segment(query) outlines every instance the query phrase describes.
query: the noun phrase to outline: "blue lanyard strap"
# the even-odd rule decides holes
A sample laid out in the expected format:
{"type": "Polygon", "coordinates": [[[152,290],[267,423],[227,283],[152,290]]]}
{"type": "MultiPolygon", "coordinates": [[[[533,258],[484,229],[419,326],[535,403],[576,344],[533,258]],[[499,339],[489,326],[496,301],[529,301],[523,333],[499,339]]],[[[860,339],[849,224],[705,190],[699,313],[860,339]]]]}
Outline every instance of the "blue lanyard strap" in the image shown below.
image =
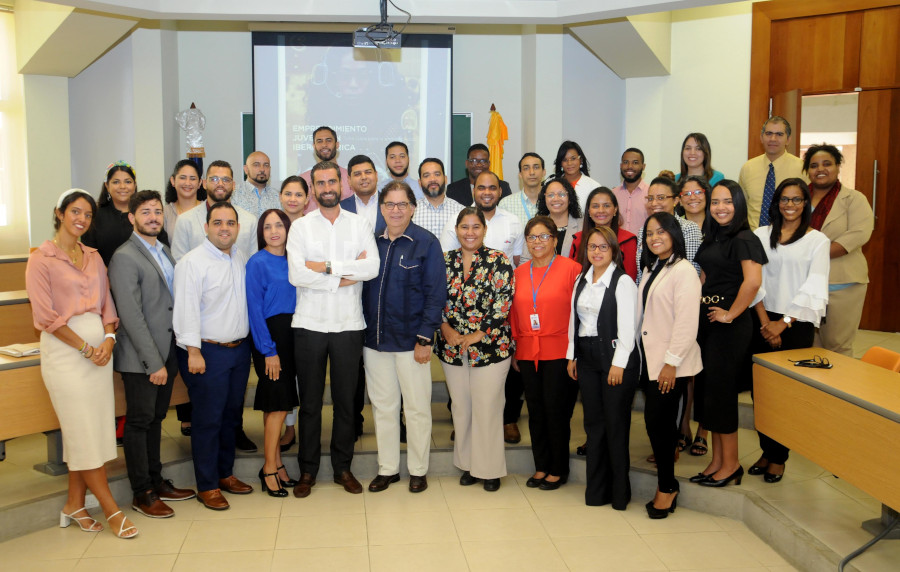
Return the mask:
{"type": "Polygon", "coordinates": [[[554,254],[553,258],[545,271],[541,281],[538,285],[536,290],[534,286],[533,269],[533,260],[530,264],[530,273],[532,293],[533,303],[533,311],[537,313],[536,305],[537,293],[546,277],[549,273],[550,268],[551,268],[554,261],[555,261],[556,255],[554,254]]]}
{"type": "Polygon", "coordinates": [[[524,192],[522,192],[520,199],[522,203],[524,209],[529,220],[535,216],[530,207],[530,201],[528,201],[524,192]]]}

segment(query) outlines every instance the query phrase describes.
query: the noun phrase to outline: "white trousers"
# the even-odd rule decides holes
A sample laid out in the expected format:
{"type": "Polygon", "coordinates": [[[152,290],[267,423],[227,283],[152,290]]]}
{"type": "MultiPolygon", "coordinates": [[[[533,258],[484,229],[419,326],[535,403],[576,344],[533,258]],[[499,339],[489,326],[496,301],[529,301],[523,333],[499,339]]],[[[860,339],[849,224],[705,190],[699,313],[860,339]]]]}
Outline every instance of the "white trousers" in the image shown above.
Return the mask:
{"type": "Polygon", "coordinates": [[[507,474],[503,436],[503,412],[505,404],[505,383],[511,360],[507,359],[499,363],[479,367],[459,366],[441,363],[452,400],[451,409],[455,433],[454,448],[454,464],[463,471],[469,471],[472,476],[483,479],[501,478],[507,474]]]}
{"type": "Polygon", "coordinates": [[[423,476],[427,474],[431,443],[432,422],[431,407],[432,383],[430,372],[430,363],[422,364],[415,362],[413,351],[403,352],[380,352],[366,347],[363,351],[367,390],[373,413],[378,451],[379,475],[393,475],[399,473],[400,453],[400,409],[402,396],[407,428],[407,467],[410,475],[423,476]]]}

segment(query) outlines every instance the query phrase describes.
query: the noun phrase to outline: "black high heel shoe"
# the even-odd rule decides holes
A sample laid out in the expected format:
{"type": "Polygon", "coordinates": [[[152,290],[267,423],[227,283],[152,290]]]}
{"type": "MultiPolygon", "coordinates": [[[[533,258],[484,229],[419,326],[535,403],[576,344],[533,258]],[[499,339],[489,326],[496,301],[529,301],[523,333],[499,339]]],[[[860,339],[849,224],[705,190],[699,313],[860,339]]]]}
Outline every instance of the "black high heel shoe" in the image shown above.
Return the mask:
{"type": "Polygon", "coordinates": [[[277,498],[283,498],[288,496],[288,492],[281,484],[277,471],[272,473],[265,473],[262,467],[259,472],[260,485],[262,491],[267,493],[269,496],[277,498]],[[275,476],[277,481],[279,482],[279,489],[271,489],[267,486],[265,478],[269,476],[275,476]]]}
{"type": "Polygon", "coordinates": [[[716,481],[712,476],[707,480],[698,482],[701,486],[714,487],[725,487],[733,480],[736,485],[740,485],[744,474],[743,466],[739,466],[739,468],[733,473],[727,477],[716,481]]]}
{"type": "Polygon", "coordinates": [[[713,476],[710,474],[706,474],[701,472],[696,475],[689,478],[689,482],[694,483],[701,483],[710,480],[713,476]]]}
{"type": "Polygon", "coordinates": [[[675,490],[671,492],[676,493],[669,508],[661,509],[655,507],[652,499],[645,505],[650,519],[662,519],[667,518],[668,515],[675,512],[677,505],[677,498],[680,491],[680,488],[676,482],[675,490]]]}
{"type": "MultiPolygon", "coordinates": [[[[286,488],[291,488],[295,487],[298,483],[298,481],[290,478],[288,474],[288,480],[281,480],[279,476],[279,479],[282,486],[286,488]]],[[[285,474],[287,474],[286,467],[283,465],[277,467],[276,470],[277,471],[285,470],[285,474]]]]}

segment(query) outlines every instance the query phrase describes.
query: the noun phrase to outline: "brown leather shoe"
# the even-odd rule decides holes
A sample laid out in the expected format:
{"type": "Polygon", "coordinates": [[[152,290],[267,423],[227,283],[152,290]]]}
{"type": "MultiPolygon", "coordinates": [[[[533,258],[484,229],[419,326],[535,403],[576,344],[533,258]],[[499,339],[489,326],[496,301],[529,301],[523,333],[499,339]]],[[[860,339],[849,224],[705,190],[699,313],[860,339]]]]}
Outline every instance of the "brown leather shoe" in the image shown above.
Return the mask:
{"type": "Polygon", "coordinates": [[[352,494],[361,494],[363,490],[362,486],[350,471],[343,471],[340,475],[333,478],[335,483],[343,486],[344,490],[352,494]]]}
{"type": "Polygon", "coordinates": [[[309,473],[302,473],[300,478],[293,490],[293,495],[297,498],[304,498],[310,495],[311,489],[316,483],[315,478],[309,473]]]}
{"type": "Polygon", "coordinates": [[[253,487],[239,480],[233,475],[224,479],[219,479],[219,486],[221,490],[233,494],[249,494],[253,492],[253,487]]]}
{"type": "Polygon", "coordinates": [[[504,441],[509,444],[518,444],[521,440],[521,435],[517,423],[504,424],[504,441]]]}
{"type": "Polygon", "coordinates": [[[174,510],[161,501],[160,498],[154,490],[150,489],[133,497],[132,507],[135,511],[152,518],[168,518],[174,516],[174,510]]]}
{"type": "Polygon", "coordinates": [[[400,477],[398,473],[393,475],[377,475],[368,486],[368,490],[371,492],[380,492],[386,490],[391,483],[399,482],[400,477]]]}
{"type": "Polygon", "coordinates": [[[190,499],[196,497],[196,492],[192,489],[184,489],[175,487],[172,480],[166,479],[156,486],[154,490],[162,501],[178,501],[190,499]]]}
{"type": "Polygon", "coordinates": [[[207,491],[200,491],[197,495],[197,499],[208,509],[221,511],[229,509],[230,505],[221,492],[219,488],[207,491]]]}
{"type": "Polygon", "coordinates": [[[427,489],[428,486],[426,477],[425,475],[417,476],[411,475],[409,483],[409,491],[413,493],[417,493],[422,492],[427,489]]]}

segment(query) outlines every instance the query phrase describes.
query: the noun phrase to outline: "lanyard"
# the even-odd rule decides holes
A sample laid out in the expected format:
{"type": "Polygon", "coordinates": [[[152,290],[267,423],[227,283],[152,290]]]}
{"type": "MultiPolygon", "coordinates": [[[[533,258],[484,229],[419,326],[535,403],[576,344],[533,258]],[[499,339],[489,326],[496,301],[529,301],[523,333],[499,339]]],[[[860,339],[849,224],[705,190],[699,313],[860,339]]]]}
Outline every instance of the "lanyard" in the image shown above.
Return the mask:
{"type": "Polygon", "coordinates": [[[530,203],[527,199],[523,191],[520,199],[522,203],[523,208],[529,220],[535,216],[530,207],[530,203]]]}
{"type": "Polygon", "coordinates": [[[543,276],[541,281],[538,285],[537,289],[534,288],[533,269],[533,260],[530,264],[530,273],[532,293],[533,303],[533,311],[537,313],[536,306],[536,302],[537,294],[544,280],[549,273],[553,263],[555,260],[556,256],[555,253],[543,276]]]}

